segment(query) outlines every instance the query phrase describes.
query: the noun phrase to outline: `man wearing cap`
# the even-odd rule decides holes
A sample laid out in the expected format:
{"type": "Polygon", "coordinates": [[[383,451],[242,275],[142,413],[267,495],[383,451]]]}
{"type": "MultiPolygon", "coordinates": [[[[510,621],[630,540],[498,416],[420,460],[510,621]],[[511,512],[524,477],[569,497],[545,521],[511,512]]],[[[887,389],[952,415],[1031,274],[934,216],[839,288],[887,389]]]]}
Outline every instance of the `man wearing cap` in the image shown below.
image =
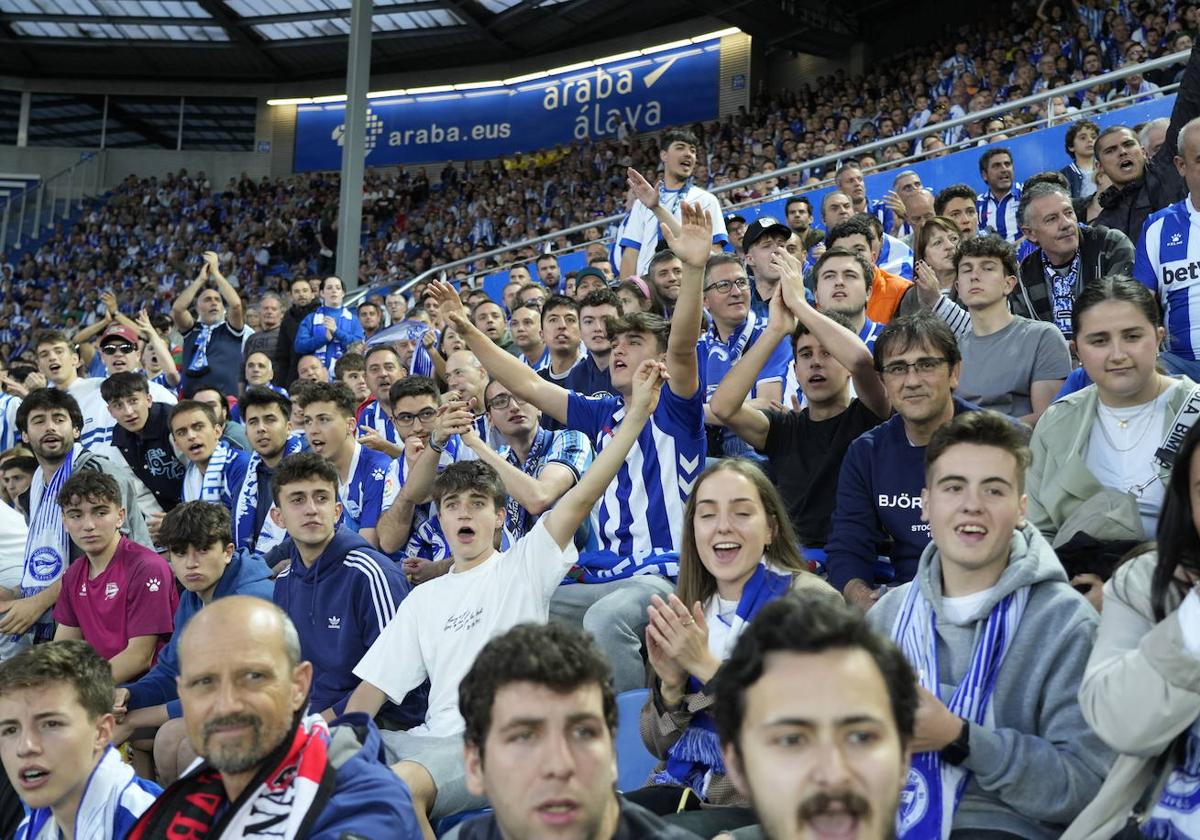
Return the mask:
{"type": "Polygon", "coordinates": [[[576,283],[574,297],[576,301],[581,301],[590,293],[597,290],[608,288],[608,282],[602,271],[598,267],[588,266],[576,273],[576,283]]]}
{"type": "Polygon", "coordinates": [[[792,235],[791,229],[773,216],[764,215],[756,219],[747,226],[742,240],[746,267],[751,269],[753,276],[751,306],[752,311],[765,324],[768,312],[769,301],[774,294],[780,279],[779,271],[772,266],[771,256],[777,250],[783,249],[792,235]]]}
{"type": "Polygon", "coordinates": [[[730,244],[733,246],[735,253],[744,254],[743,243],[743,237],[745,233],[747,225],[745,218],[738,214],[733,214],[726,217],[726,226],[730,244]]]}

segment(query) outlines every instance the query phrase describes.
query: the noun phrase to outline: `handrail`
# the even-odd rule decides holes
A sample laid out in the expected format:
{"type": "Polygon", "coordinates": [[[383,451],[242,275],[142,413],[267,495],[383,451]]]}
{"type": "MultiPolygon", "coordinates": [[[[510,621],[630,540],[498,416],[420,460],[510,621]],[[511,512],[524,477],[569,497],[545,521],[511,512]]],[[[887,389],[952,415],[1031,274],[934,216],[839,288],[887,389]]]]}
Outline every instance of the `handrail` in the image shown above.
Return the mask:
{"type": "MultiPolygon", "coordinates": [[[[717,194],[740,188],[766,179],[786,177],[790,173],[839,162],[901,142],[918,139],[954,128],[1008,113],[1059,95],[1067,95],[1098,85],[1118,81],[1133,75],[1173,65],[1186,60],[1191,54],[1190,49],[1123,67],[1089,78],[1027,96],[1021,99],[995,105],[986,109],[858,146],[848,150],[840,151],[764,173],[756,173],[746,178],[711,188],[710,192],[717,194]]],[[[611,224],[624,217],[621,213],[566,228],[429,268],[392,290],[404,292],[421,282],[454,269],[527,247],[531,247],[564,236],[611,224]]],[[[374,286],[355,289],[352,297],[358,300],[371,292],[374,286]]]]}

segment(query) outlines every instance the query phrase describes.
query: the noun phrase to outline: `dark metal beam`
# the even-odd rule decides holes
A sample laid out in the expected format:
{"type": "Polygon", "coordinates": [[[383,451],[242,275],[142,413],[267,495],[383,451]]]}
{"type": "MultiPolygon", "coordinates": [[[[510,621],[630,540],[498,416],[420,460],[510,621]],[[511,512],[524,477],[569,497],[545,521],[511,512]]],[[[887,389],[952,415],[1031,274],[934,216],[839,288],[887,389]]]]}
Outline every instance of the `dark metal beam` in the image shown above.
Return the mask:
{"type": "MultiPolygon", "coordinates": [[[[350,19],[351,9],[326,9],[315,11],[277,14],[238,18],[238,23],[244,26],[329,19],[350,19]]],[[[438,0],[417,0],[417,2],[406,4],[396,4],[374,5],[373,15],[395,13],[400,13],[443,10],[447,8],[447,4],[438,0]]]]}
{"type": "Polygon", "coordinates": [[[203,10],[207,12],[217,24],[221,26],[233,40],[251,52],[271,67],[273,71],[286,78],[290,69],[261,49],[264,40],[225,10],[225,5],[217,0],[196,0],[203,10]]]}
{"type": "MultiPolygon", "coordinates": [[[[116,97],[109,96],[107,110],[108,120],[119,124],[123,127],[141,134],[147,141],[158,144],[164,148],[172,149],[176,148],[176,137],[162,132],[159,127],[126,110],[116,97]]],[[[83,95],[78,98],[95,108],[103,109],[105,97],[94,95],[83,95]]]]}
{"type": "Polygon", "coordinates": [[[443,0],[444,7],[453,12],[466,21],[471,28],[489,42],[505,51],[509,55],[516,55],[520,52],[515,46],[498,35],[493,30],[491,24],[495,19],[495,15],[488,20],[484,20],[478,12],[470,6],[471,0],[443,0]]]}

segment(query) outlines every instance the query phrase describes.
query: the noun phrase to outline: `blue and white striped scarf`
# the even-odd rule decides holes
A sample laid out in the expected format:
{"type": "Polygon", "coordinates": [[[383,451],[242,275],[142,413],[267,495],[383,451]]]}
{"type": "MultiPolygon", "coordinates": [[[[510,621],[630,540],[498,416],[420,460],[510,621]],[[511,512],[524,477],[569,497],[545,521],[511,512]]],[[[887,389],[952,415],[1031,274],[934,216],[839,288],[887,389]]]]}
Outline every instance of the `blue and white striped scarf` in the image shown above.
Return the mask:
{"type": "MultiPolygon", "coordinates": [[[[707,711],[702,710],[693,714],[688,727],[668,750],[665,770],[656,773],[651,783],[689,787],[704,799],[713,775],[724,775],[726,771],[714,723],[707,711]]],[[[793,580],[793,573],[776,571],[763,560],[745,584],[733,618],[722,628],[716,622],[725,621],[714,612],[715,621],[709,620],[709,648],[724,661],[746,626],[763,606],[788,592],[793,580]]],[[[698,693],[704,686],[695,677],[689,675],[687,692],[698,693]]],[[[715,594],[711,603],[717,603],[715,594]]]]}
{"type": "MultiPolygon", "coordinates": [[[[937,750],[914,754],[896,818],[896,837],[900,840],[948,840],[954,816],[970,778],[968,769],[944,762],[937,750]]],[[[978,642],[972,656],[971,664],[947,706],[950,711],[971,723],[984,724],[989,715],[990,701],[1003,660],[1015,636],[1030,594],[1030,587],[1026,586],[1006,596],[995,605],[978,632],[978,642]]],[[[892,629],[892,637],[918,674],[920,686],[939,696],[940,678],[936,649],[938,617],[921,591],[917,581],[912,581],[892,629]]]]}
{"type": "MultiPolygon", "coordinates": [[[[229,496],[224,474],[225,467],[232,460],[234,453],[232,446],[226,440],[219,440],[207,464],[201,483],[199,495],[196,499],[185,498],[185,501],[202,501],[221,504],[232,507],[233,500],[229,496]]],[[[185,491],[198,468],[194,462],[188,464],[184,481],[185,491]]]]}
{"type": "Polygon", "coordinates": [[[200,324],[200,332],[194,345],[192,358],[187,367],[188,372],[203,372],[208,366],[207,349],[214,331],[219,324],[200,324]]]}
{"type": "Polygon", "coordinates": [[[31,512],[25,550],[21,587],[24,598],[40,592],[60,578],[69,561],[70,541],[57,499],[62,487],[72,473],[75,459],[83,450],[77,443],[43,488],[43,473],[40,466],[32,479],[33,495],[42,487],[31,512]]]}
{"type": "MultiPolygon", "coordinates": [[[[259,492],[258,469],[263,457],[255,450],[250,456],[246,475],[236,501],[234,513],[234,543],[237,548],[248,548],[262,555],[280,543],[286,535],[286,531],[272,521],[269,511],[259,532],[255,533],[256,517],[259,492]]],[[[305,448],[306,439],[303,432],[293,431],[288,436],[285,442],[283,458],[297,453],[305,448]]]]}

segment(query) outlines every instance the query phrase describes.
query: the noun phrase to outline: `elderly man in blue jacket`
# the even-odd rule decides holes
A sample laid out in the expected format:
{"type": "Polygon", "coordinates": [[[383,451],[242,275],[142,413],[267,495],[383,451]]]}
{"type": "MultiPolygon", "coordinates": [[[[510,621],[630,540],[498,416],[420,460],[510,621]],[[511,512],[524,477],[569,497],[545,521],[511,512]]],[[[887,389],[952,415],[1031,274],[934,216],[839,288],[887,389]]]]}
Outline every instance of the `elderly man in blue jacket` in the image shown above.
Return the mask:
{"type": "Polygon", "coordinates": [[[184,831],[209,838],[243,838],[270,828],[271,836],[283,840],[339,840],[343,838],[419,838],[408,787],[381,762],[381,741],[373,723],[364,715],[349,715],[328,723],[319,715],[308,713],[313,665],[301,659],[299,634],[283,610],[258,598],[232,595],[205,608],[186,625],[178,645],[180,667],[179,690],[189,741],[204,760],[167,789],[127,836],[131,840],[178,836],[184,831]]]}

